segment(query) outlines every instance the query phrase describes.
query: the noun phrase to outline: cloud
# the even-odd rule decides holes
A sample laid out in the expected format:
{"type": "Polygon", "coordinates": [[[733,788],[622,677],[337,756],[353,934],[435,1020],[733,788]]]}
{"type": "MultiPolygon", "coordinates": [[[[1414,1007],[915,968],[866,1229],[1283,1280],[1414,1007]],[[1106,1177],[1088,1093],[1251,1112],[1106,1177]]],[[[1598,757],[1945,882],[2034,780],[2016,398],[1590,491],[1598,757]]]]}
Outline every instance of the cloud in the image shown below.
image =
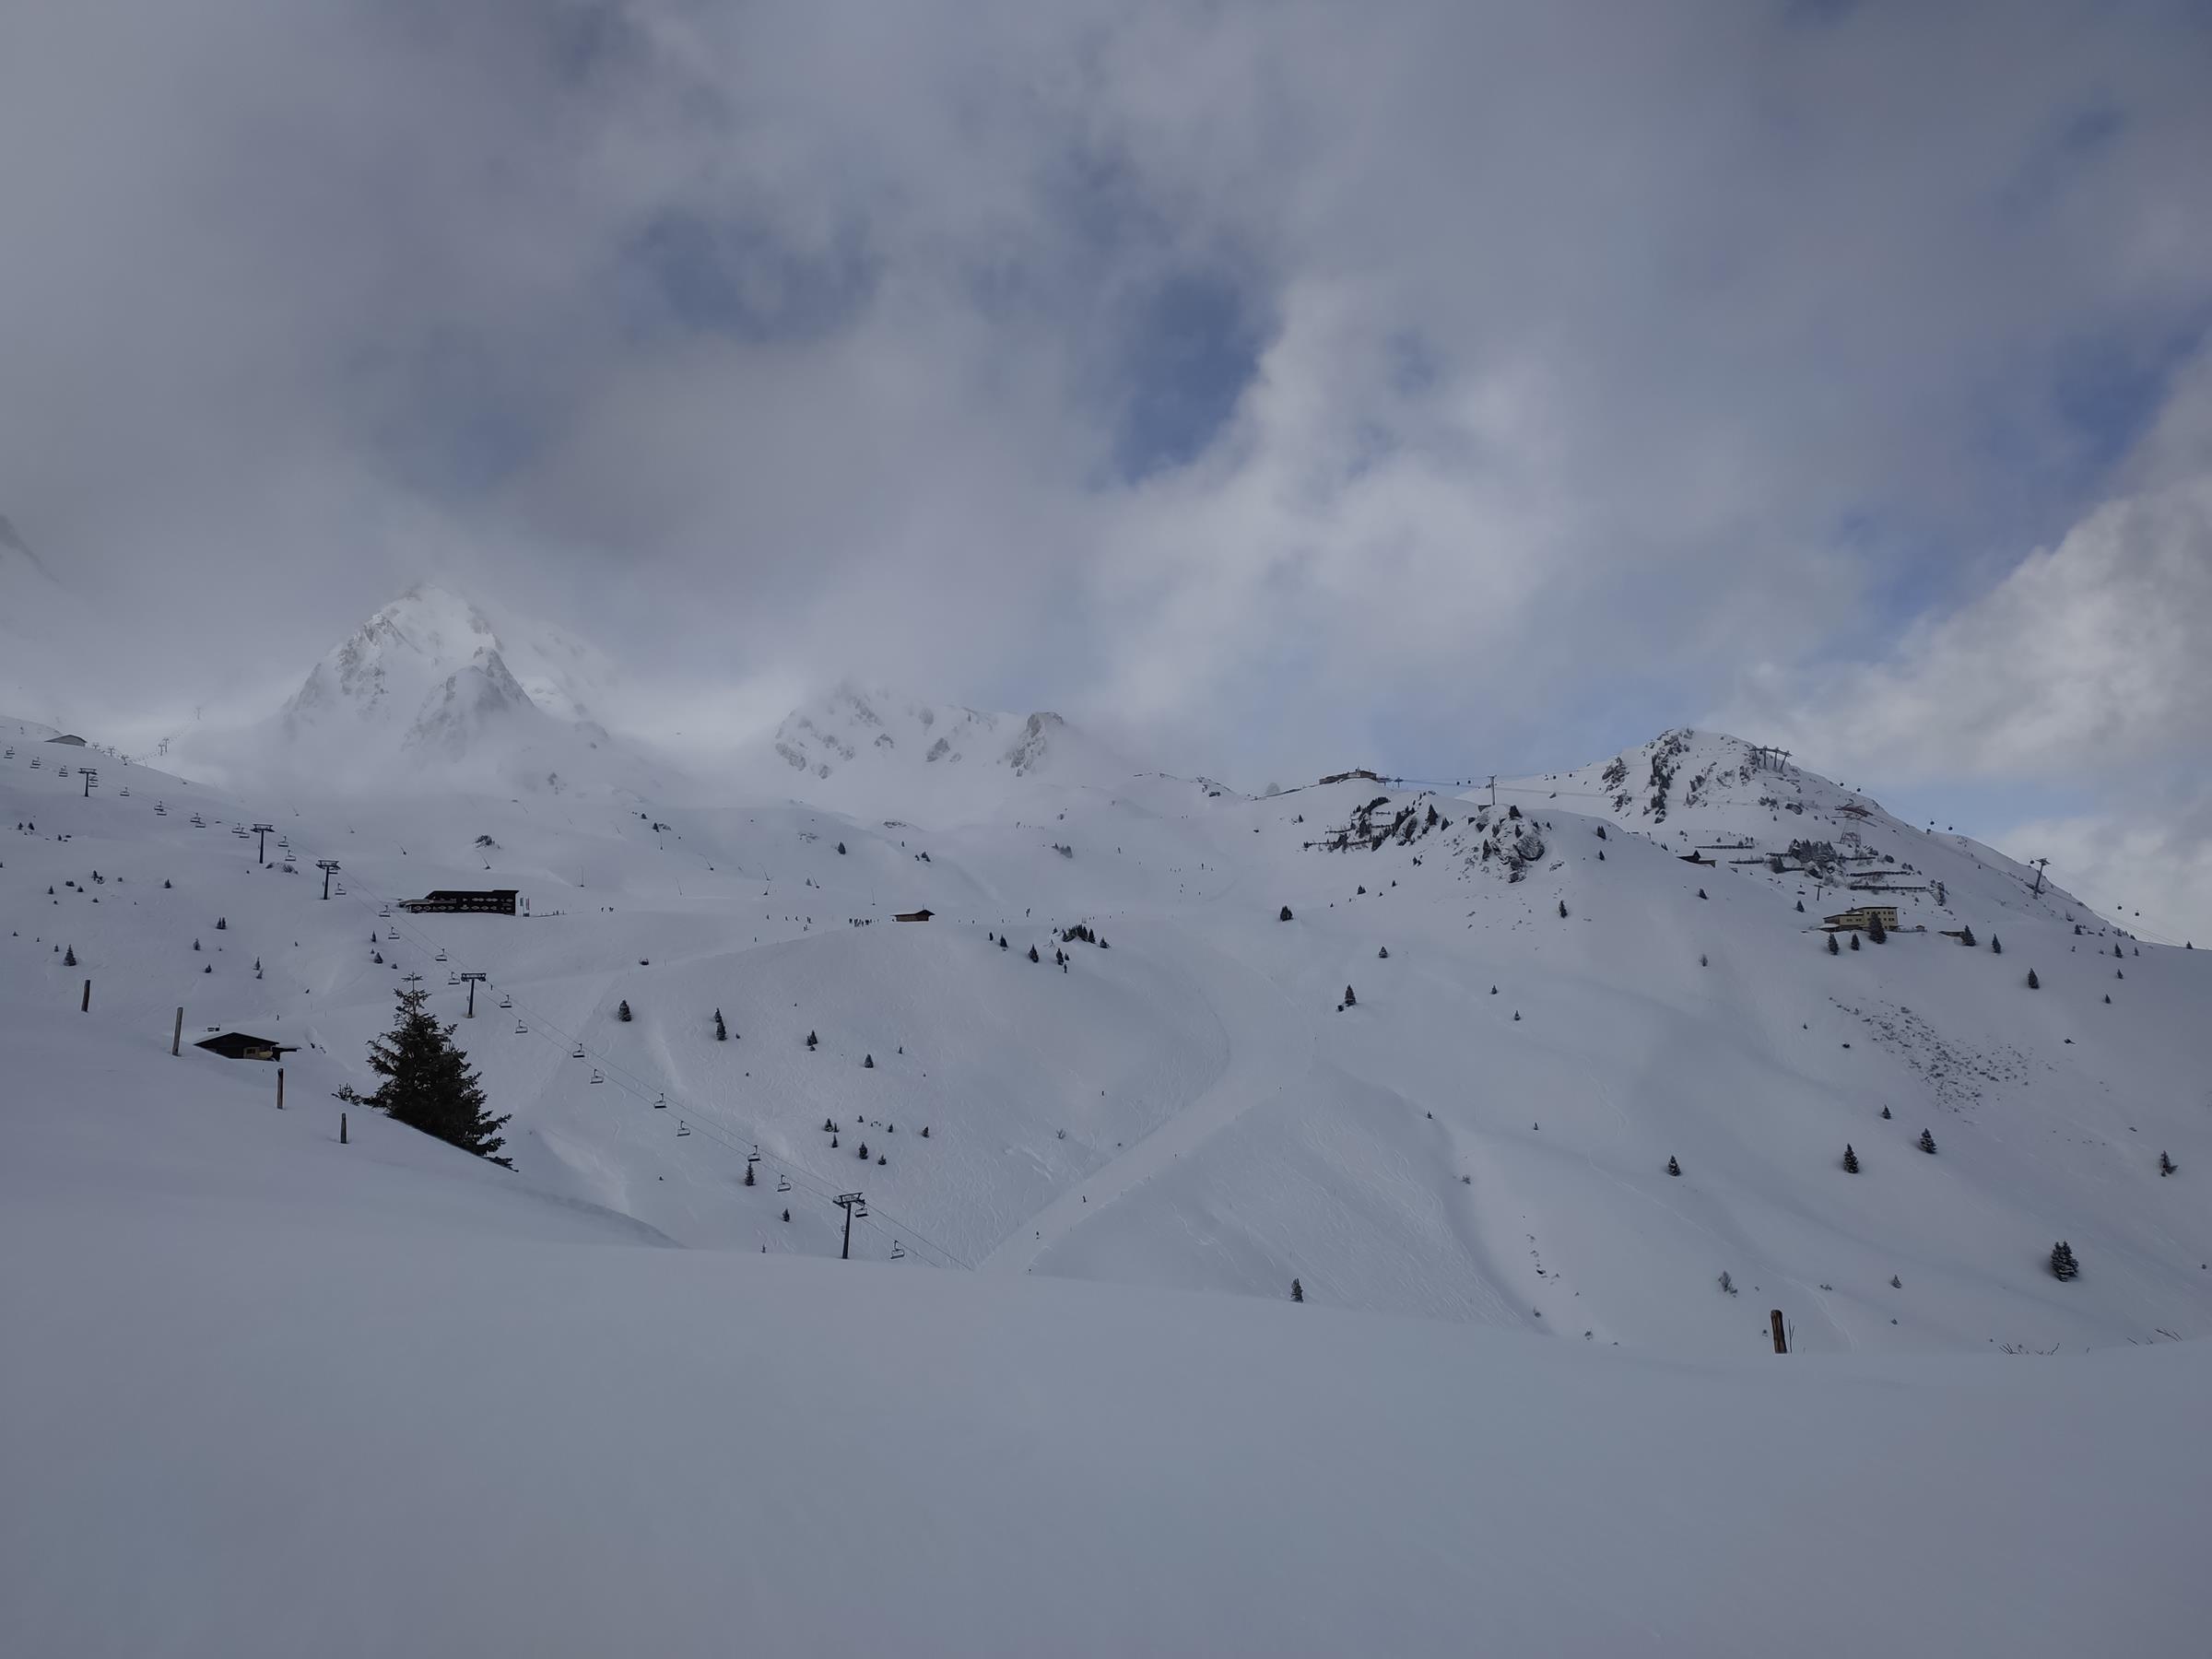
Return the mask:
{"type": "Polygon", "coordinates": [[[1763,663],[1749,716],[1845,698],[1869,716],[1803,728],[1866,767],[1948,765],[1923,728],[1959,711],[1960,765],[2025,767],[2055,750],[2154,758],[2202,711],[2201,691],[2149,667],[2194,614],[2204,457],[2178,432],[2177,367],[2212,314],[2212,112],[2197,86],[2210,24],[2184,7],[1805,7],[1113,3],[702,7],[650,0],[82,2],[15,20],[0,67],[0,509],[104,617],[118,646],[104,691],[124,711],[293,677],[368,611],[423,574],[550,615],[626,662],[636,712],[739,710],[852,669],[979,704],[1064,707],[1168,763],[1265,777],[1361,759],[1442,774],[1573,761],[1715,705],[1763,663]]]}

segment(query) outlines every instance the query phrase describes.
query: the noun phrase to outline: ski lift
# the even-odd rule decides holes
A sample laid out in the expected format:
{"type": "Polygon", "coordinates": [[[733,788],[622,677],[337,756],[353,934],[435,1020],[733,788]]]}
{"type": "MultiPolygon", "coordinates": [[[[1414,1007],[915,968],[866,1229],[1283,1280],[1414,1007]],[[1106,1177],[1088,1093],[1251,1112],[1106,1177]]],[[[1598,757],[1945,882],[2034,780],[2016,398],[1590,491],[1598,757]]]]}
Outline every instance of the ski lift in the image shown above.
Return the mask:
{"type": "Polygon", "coordinates": [[[333,892],[335,897],[343,897],[347,895],[347,890],[344,884],[341,882],[334,884],[333,892]]]}
{"type": "Polygon", "coordinates": [[[130,794],[129,787],[125,786],[121,789],[120,793],[121,798],[128,798],[130,794]]]}
{"type": "Polygon", "coordinates": [[[164,804],[158,802],[154,810],[157,816],[166,816],[166,808],[164,804]]]}
{"type": "Polygon", "coordinates": [[[395,928],[387,930],[386,940],[394,942],[398,940],[399,935],[395,928]]]}
{"type": "Polygon", "coordinates": [[[389,904],[383,904],[380,910],[380,918],[389,918],[392,913],[389,904]]]}
{"type": "Polygon", "coordinates": [[[665,1091],[658,1093],[654,1105],[654,1109],[658,1110],[666,1108],[667,1103],[665,1091]]]}
{"type": "Polygon", "coordinates": [[[895,1240],[889,1258],[894,1261],[904,1259],[906,1253],[899,1241],[895,1240]]]}
{"type": "Polygon", "coordinates": [[[193,827],[206,827],[206,820],[201,815],[195,812],[192,817],[191,821],[193,827]]]}
{"type": "Polygon", "coordinates": [[[40,757],[33,756],[30,761],[30,767],[34,770],[41,769],[41,763],[40,757]]]}
{"type": "Polygon", "coordinates": [[[518,1018],[515,1028],[515,1034],[527,1034],[528,1029],[526,1025],[522,1019],[518,1018]]]}
{"type": "Polygon", "coordinates": [[[579,1042],[574,1045],[571,1051],[571,1057],[578,1059],[586,1058],[586,1052],[583,1046],[579,1042]]]}
{"type": "Polygon", "coordinates": [[[70,770],[66,763],[62,763],[59,767],[59,776],[66,777],[70,775],[70,770]]]}
{"type": "Polygon", "coordinates": [[[437,953],[434,959],[439,962],[444,962],[448,960],[448,957],[447,953],[444,949],[441,948],[437,953]]]}
{"type": "Polygon", "coordinates": [[[679,1120],[677,1134],[678,1138],[690,1136],[691,1132],[688,1124],[679,1120]]]}
{"type": "Polygon", "coordinates": [[[779,1175],[777,1186],[775,1190],[780,1193],[791,1191],[791,1184],[786,1176],[779,1175]]]}
{"type": "Polygon", "coordinates": [[[511,995],[503,994],[499,1006],[502,1009],[511,1009],[512,1006],[511,995]]]}
{"type": "Polygon", "coordinates": [[[747,1160],[748,1167],[760,1161],[760,1155],[756,1143],[751,1151],[747,1154],[747,1160]]]}
{"type": "Polygon", "coordinates": [[[594,1066],[589,1080],[592,1085],[600,1085],[604,1083],[604,1075],[594,1066]]]}
{"type": "Polygon", "coordinates": [[[282,849],[288,849],[288,838],[280,835],[278,845],[282,849]]]}
{"type": "Polygon", "coordinates": [[[457,987],[461,982],[457,971],[449,973],[448,987],[457,987]]]}

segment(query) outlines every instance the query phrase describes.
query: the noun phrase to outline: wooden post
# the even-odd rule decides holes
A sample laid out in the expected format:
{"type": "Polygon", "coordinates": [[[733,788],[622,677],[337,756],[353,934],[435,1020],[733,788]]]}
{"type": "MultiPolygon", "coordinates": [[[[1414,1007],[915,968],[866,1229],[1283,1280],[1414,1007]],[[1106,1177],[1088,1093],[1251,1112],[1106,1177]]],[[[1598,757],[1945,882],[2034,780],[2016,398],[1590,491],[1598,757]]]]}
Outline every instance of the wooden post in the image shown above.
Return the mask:
{"type": "MultiPolygon", "coordinates": [[[[276,1109],[280,1111],[284,1109],[285,1082],[285,1069],[280,1065],[277,1073],[276,1083],[276,1109]]],[[[1779,1314],[1777,1314],[1777,1332],[1779,1333],[1779,1314]]]]}
{"type": "Polygon", "coordinates": [[[91,985],[90,979],[84,980],[80,1006],[80,1012],[88,1012],[91,985]]]}
{"type": "Polygon", "coordinates": [[[347,1113],[342,1111],[341,1115],[340,1145],[348,1145],[347,1113]]]}
{"type": "Polygon", "coordinates": [[[181,1033],[183,1010],[181,1006],[176,1009],[175,1020],[172,1030],[172,1045],[171,1050],[172,1057],[177,1057],[181,1051],[181,1033]]]}
{"type": "Polygon", "coordinates": [[[1783,1314],[1780,1309],[1771,1310],[1771,1323],[1774,1354],[1785,1356],[1788,1352],[1784,1330],[1783,1314]]]}

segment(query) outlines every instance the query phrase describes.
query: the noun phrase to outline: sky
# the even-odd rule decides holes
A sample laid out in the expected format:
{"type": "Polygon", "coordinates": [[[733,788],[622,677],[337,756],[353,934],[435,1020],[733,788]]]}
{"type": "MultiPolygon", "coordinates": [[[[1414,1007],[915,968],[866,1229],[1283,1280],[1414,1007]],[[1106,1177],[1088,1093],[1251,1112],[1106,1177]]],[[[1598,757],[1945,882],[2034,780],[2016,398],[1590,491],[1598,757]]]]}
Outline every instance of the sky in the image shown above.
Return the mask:
{"type": "Polygon", "coordinates": [[[695,734],[761,720],[848,673],[980,707],[1058,709],[1150,759],[1253,786],[1353,763],[1429,777],[1559,769],[1693,722],[1791,746],[1804,763],[2006,847],[2156,935],[2212,936],[2212,11],[2178,3],[1508,5],[981,0],[838,6],[665,0],[27,0],[0,20],[0,514],[100,621],[94,712],[141,730],[183,708],[268,706],[369,612],[425,576],[574,629],[623,666],[617,725],[695,734]]]}

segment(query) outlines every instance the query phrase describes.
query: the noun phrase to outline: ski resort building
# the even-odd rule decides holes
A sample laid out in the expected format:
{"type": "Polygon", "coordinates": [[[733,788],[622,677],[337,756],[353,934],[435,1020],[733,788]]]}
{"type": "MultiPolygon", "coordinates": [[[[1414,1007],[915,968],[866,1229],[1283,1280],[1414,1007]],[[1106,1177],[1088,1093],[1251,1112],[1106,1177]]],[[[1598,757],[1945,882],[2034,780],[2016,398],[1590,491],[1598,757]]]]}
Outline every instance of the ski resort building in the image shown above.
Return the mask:
{"type": "Polygon", "coordinates": [[[87,740],[79,735],[72,734],[62,734],[44,741],[48,743],[79,747],[88,747],[87,740]]]}
{"type": "Polygon", "coordinates": [[[1865,905],[1824,917],[1825,926],[1831,931],[1866,931],[1878,920],[1885,931],[1893,932],[1900,928],[1897,908],[1889,905],[1865,905]]]}
{"type": "Polygon", "coordinates": [[[895,913],[894,920],[900,922],[926,922],[932,919],[935,912],[925,908],[914,912],[895,913]]]}
{"type": "Polygon", "coordinates": [[[517,913],[518,889],[435,889],[421,899],[400,901],[400,908],[415,913],[440,912],[495,913],[512,916],[517,913]]]}

